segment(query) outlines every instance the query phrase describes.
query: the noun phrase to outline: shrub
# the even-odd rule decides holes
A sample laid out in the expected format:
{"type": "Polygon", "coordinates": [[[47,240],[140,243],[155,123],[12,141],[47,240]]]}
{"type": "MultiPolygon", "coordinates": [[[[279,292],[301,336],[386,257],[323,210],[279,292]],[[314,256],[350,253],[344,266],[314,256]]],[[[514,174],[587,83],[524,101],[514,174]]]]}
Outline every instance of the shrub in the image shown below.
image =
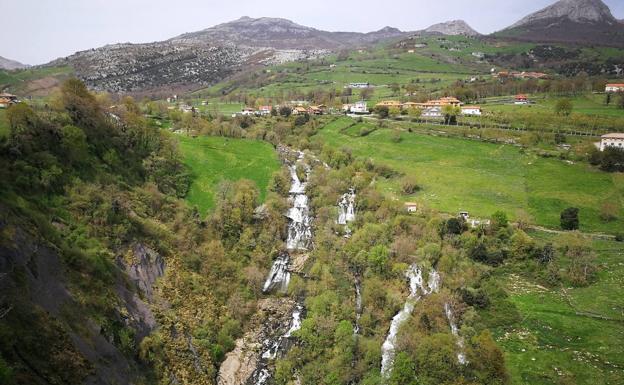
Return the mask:
{"type": "Polygon", "coordinates": [[[401,182],[401,190],[403,194],[407,195],[411,195],[417,192],[421,189],[419,185],[416,180],[412,177],[404,177],[401,182]]]}
{"type": "Polygon", "coordinates": [[[624,233],[619,233],[615,235],[615,240],[618,242],[624,242],[624,233]]]}
{"type": "Polygon", "coordinates": [[[613,221],[617,219],[618,205],[612,202],[607,201],[602,204],[600,208],[600,213],[599,215],[602,221],[609,222],[613,221]]]}
{"type": "Polygon", "coordinates": [[[572,207],[564,210],[561,214],[560,218],[561,228],[565,230],[577,230],[579,227],[579,209],[572,207]]]}

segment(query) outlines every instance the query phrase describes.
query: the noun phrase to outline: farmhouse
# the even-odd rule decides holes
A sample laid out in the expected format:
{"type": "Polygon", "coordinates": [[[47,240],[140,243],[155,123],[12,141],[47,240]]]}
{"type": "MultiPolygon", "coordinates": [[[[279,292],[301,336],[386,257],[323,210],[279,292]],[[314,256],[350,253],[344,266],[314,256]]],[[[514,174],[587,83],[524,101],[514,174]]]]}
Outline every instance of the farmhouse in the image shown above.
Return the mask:
{"type": "Polygon", "coordinates": [[[271,106],[260,106],[256,112],[257,115],[264,116],[270,115],[273,107],[271,106]]]}
{"type": "Polygon", "coordinates": [[[19,103],[17,96],[11,94],[5,93],[1,93],[0,96],[0,108],[7,108],[12,105],[15,104],[19,103]]]}
{"type": "Polygon", "coordinates": [[[363,101],[359,101],[354,104],[345,105],[346,107],[347,108],[343,107],[343,110],[348,113],[359,114],[369,114],[369,112],[367,102],[363,101]]]}
{"type": "Polygon", "coordinates": [[[308,113],[308,109],[304,107],[300,106],[299,106],[292,109],[292,114],[295,115],[301,115],[306,114],[308,113]]]}
{"type": "Polygon", "coordinates": [[[255,109],[247,107],[242,109],[241,115],[246,116],[256,115],[255,114],[255,109]]]}
{"type": "Polygon", "coordinates": [[[408,213],[416,213],[418,210],[418,204],[416,203],[410,202],[406,202],[405,204],[405,208],[408,213]]]}
{"type": "Polygon", "coordinates": [[[611,133],[602,136],[600,144],[600,151],[605,151],[606,148],[611,147],[619,148],[624,150],[624,133],[611,133]]]}
{"type": "Polygon", "coordinates": [[[482,111],[480,106],[463,106],[462,105],[461,110],[462,115],[465,115],[478,116],[482,115],[482,111]]]}
{"type": "Polygon", "coordinates": [[[401,108],[402,108],[402,103],[399,101],[389,100],[391,101],[382,101],[377,104],[376,107],[401,108]]]}
{"type": "Polygon", "coordinates": [[[607,84],[605,88],[605,92],[609,93],[614,92],[624,92],[624,83],[614,83],[610,84],[607,84]]]}
{"type": "Polygon", "coordinates": [[[515,102],[513,102],[517,105],[525,105],[530,104],[530,102],[527,95],[522,94],[515,96],[515,102]]]}

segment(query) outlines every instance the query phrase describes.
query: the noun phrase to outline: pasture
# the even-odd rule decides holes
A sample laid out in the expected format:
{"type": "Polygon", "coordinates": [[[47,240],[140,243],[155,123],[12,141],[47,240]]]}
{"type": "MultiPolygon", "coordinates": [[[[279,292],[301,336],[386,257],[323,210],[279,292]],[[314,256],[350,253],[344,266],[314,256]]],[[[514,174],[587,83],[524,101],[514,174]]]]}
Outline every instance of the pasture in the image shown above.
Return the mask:
{"type": "Polygon", "coordinates": [[[281,167],[276,153],[270,144],[258,141],[217,137],[201,137],[193,138],[179,135],[180,147],[185,165],[191,170],[193,179],[190,191],[186,199],[189,204],[197,207],[203,216],[215,206],[215,193],[219,183],[224,180],[236,181],[242,179],[248,179],[256,183],[260,193],[260,200],[264,200],[266,196],[268,183],[272,174],[281,167]]]}
{"type": "MultiPolygon", "coordinates": [[[[422,187],[421,191],[411,197],[400,194],[400,178],[383,179],[377,183],[384,193],[405,201],[417,201],[444,212],[454,214],[463,209],[478,217],[487,217],[499,210],[505,211],[511,218],[515,218],[521,213],[528,213],[536,224],[552,228],[559,228],[561,211],[568,207],[578,207],[580,211],[580,226],[582,231],[615,233],[624,231],[624,175],[620,173],[610,174],[598,170],[585,163],[570,163],[551,158],[546,159],[529,152],[525,153],[517,147],[510,145],[498,145],[460,138],[445,138],[402,131],[400,143],[393,141],[393,129],[378,129],[366,136],[360,137],[354,135],[353,122],[350,118],[340,118],[332,121],[320,130],[316,139],[336,148],[350,148],[355,156],[370,158],[416,179],[422,187]],[[620,209],[617,220],[608,223],[600,219],[600,207],[607,201],[614,202],[620,209]]],[[[364,123],[374,127],[373,123],[364,123]]]]}

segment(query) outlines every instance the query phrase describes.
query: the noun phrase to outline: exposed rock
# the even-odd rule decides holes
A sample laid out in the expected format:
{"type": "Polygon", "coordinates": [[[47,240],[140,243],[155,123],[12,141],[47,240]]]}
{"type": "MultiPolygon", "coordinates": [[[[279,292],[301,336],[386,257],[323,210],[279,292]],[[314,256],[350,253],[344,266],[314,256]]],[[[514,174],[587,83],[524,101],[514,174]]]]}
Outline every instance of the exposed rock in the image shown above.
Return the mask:
{"type": "Polygon", "coordinates": [[[291,258],[290,271],[297,274],[302,274],[304,270],[305,266],[306,263],[309,257],[309,253],[299,253],[297,254],[291,255],[291,258]]]}
{"type": "Polygon", "coordinates": [[[477,36],[481,35],[463,20],[453,20],[445,22],[436,24],[429,27],[421,32],[428,33],[437,33],[445,35],[453,36],[457,35],[470,36],[477,36]]]}
{"type": "Polygon", "coordinates": [[[263,344],[277,339],[288,331],[291,323],[291,314],[296,305],[293,300],[285,298],[268,298],[261,300],[258,304],[258,310],[250,322],[250,327],[243,337],[237,340],[235,349],[227,354],[225,360],[220,367],[217,384],[222,385],[241,385],[246,384],[252,374],[259,368],[261,356],[265,348],[263,344]]]}
{"type": "Polygon", "coordinates": [[[525,17],[508,28],[495,34],[497,36],[519,40],[541,42],[563,42],[577,44],[596,44],[606,46],[624,47],[624,25],[614,18],[608,6],[602,0],[561,0],[551,5],[525,17]]]}
{"type": "Polygon", "coordinates": [[[1,56],[0,57],[0,69],[11,70],[21,69],[29,67],[29,66],[13,60],[5,58],[1,56]]]}
{"type": "Polygon", "coordinates": [[[161,255],[152,249],[138,242],[132,249],[132,260],[128,263],[121,257],[117,257],[117,262],[120,267],[125,270],[128,276],[145,295],[150,301],[153,297],[153,287],[157,279],[163,276],[165,269],[165,262],[161,255]]]}

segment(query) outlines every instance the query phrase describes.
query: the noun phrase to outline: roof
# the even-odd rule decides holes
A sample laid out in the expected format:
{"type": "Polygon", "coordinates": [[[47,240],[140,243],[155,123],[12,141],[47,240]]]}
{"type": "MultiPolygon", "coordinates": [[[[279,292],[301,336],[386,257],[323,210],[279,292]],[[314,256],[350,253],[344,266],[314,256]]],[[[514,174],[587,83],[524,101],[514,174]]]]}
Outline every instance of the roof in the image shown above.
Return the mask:
{"type": "Polygon", "coordinates": [[[608,134],[604,135],[600,138],[605,139],[624,139],[624,133],[610,133],[608,134]]]}
{"type": "Polygon", "coordinates": [[[611,84],[606,84],[606,87],[624,87],[624,83],[613,83],[611,84]]]}
{"type": "Polygon", "coordinates": [[[481,109],[481,107],[479,106],[463,106],[460,108],[465,109],[481,109]]]}
{"type": "Polygon", "coordinates": [[[418,203],[410,202],[405,202],[405,206],[418,206],[418,203]]]}
{"type": "Polygon", "coordinates": [[[517,95],[515,98],[518,99],[527,99],[528,97],[529,96],[522,94],[517,95]]]}
{"type": "Polygon", "coordinates": [[[5,98],[16,98],[16,96],[8,93],[0,93],[0,97],[5,98]]]}

